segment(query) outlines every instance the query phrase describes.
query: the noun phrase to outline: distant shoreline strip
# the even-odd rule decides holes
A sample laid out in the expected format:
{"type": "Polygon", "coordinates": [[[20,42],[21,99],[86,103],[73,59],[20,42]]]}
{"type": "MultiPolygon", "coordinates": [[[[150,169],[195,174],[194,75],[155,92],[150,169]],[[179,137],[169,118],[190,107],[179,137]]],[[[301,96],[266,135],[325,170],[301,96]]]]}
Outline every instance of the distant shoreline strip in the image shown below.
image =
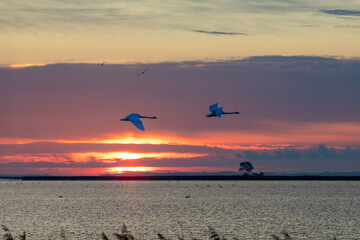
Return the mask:
{"type": "Polygon", "coordinates": [[[360,176],[240,176],[236,175],[232,176],[220,176],[222,175],[214,176],[182,176],[177,176],[31,176],[21,177],[20,179],[24,181],[104,181],[154,181],[193,181],[236,181],[234,180],[243,181],[360,181],[360,176]]]}

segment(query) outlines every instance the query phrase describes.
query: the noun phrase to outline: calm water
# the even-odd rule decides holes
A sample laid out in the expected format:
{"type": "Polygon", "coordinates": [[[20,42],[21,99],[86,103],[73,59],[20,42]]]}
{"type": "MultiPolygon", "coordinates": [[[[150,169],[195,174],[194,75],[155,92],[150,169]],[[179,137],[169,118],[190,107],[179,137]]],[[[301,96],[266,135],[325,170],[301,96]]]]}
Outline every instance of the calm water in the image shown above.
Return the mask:
{"type": "Polygon", "coordinates": [[[220,234],[229,238],[236,237],[243,239],[271,239],[271,235],[286,230],[297,239],[329,239],[335,234],[341,239],[360,239],[360,182],[320,182],[310,181],[306,182],[278,181],[257,182],[252,181],[97,181],[23,182],[19,181],[0,181],[0,223],[9,227],[16,235],[25,229],[29,239],[58,239],[63,228],[68,239],[101,239],[100,235],[102,231],[108,234],[118,231],[124,222],[137,238],[146,239],[157,239],[158,232],[173,239],[183,235],[187,238],[193,237],[208,239],[208,226],[215,228],[220,234]]]}

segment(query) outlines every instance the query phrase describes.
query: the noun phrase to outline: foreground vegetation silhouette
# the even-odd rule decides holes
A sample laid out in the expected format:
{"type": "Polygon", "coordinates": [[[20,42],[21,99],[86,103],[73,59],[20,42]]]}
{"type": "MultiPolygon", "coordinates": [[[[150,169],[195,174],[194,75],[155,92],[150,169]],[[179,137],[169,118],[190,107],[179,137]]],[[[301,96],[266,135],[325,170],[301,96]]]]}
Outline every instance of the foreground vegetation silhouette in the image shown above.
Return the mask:
{"type": "MultiPolygon", "coordinates": [[[[123,224],[122,228],[120,233],[113,233],[112,236],[117,240],[136,240],[135,238],[127,228],[125,224],[123,224]]],[[[209,240],[226,240],[228,239],[224,237],[219,235],[212,227],[208,227],[209,236],[209,240]]],[[[271,234],[270,239],[277,240],[291,240],[293,239],[288,232],[284,231],[282,231],[280,235],[272,235],[271,234]]],[[[10,230],[4,225],[2,225],[2,229],[4,233],[3,236],[3,240],[16,240],[17,238],[13,236],[10,230]]],[[[66,236],[64,230],[62,230],[60,234],[60,236],[61,240],[69,240],[66,236]]],[[[104,240],[110,240],[113,238],[111,238],[103,232],[101,234],[101,239],[104,240]]],[[[19,235],[18,239],[22,240],[26,240],[26,233],[24,230],[23,233],[19,235]]],[[[165,236],[158,232],[157,236],[159,240],[168,240],[165,236]]],[[[178,236],[177,240],[185,240],[184,236],[178,236]]],[[[241,239],[233,237],[232,240],[241,240],[241,239]]],[[[337,240],[336,236],[330,239],[333,240],[337,240]]],[[[190,237],[192,238],[189,239],[193,240],[197,240],[197,238],[190,237]]],[[[258,238],[254,236],[254,239],[260,239],[258,238]]]]}

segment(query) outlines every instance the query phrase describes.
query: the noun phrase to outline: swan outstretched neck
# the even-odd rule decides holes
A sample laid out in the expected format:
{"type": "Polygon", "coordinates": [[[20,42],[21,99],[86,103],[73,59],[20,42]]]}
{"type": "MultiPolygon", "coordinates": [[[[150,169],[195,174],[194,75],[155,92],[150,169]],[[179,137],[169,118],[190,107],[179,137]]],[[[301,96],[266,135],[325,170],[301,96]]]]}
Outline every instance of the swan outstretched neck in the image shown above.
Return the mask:
{"type": "Polygon", "coordinates": [[[155,116],[151,117],[143,116],[139,115],[139,118],[146,118],[153,119],[157,119],[157,117],[155,116]]]}
{"type": "Polygon", "coordinates": [[[222,114],[239,114],[241,113],[237,111],[235,112],[222,112],[222,114]]]}
{"type": "Polygon", "coordinates": [[[209,108],[210,113],[204,116],[209,117],[216,117],[221,118],[221,115],[224,114],[241,114],[238,111],[234,112],[225,112],[221,109],[223,109],[223,107],[218,108],[218,103],[217,103],[210,105],[209,108]]]}
{"type": "Polygon", "coordinates": [[[141,120],[139,119],[142,118],[156,119],[158,118],[154,116],[152,117],[143,116],[136,113],[132,113],[130,114],[124,118],[120,119],[120,121],[129,121],[136,126],[139,130],[144,131],[145,129],[141,120]]]}

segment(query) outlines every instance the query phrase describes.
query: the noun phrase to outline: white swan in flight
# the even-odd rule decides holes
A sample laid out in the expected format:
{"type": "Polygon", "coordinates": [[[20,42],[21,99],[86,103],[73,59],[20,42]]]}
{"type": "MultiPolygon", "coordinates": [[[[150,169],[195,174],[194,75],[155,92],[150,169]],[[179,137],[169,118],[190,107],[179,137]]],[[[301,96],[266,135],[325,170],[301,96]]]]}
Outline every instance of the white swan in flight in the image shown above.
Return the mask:
{"type": "Polygon", "coordinates": [[[236,111],[237,112],[225,112],[221,109],[223,109],[223,107],[218,108],[218,103],[216,103],[209,106],[209,108],[210,114],[204,115],[207,117],[216,117],[220,118],[222,114],[240,114],[240,113],[236,111]]]}
{"type": "Polygon", "coordinates": [[[132,113],[123,118],[118,121],[129,121],[136,126],[139,130],[144,131],[145,129],[141,120],[139,119],[142,118],[157,119],[157,117],[148,117],[140,115],[137,113],[132,113]]]}
{"type": "Polygon", "coordinates": [[[137,76],[140,76],[146,74],[144,73],[148,71],[148,69],[145,70],[137,74],[137,76]]]}

